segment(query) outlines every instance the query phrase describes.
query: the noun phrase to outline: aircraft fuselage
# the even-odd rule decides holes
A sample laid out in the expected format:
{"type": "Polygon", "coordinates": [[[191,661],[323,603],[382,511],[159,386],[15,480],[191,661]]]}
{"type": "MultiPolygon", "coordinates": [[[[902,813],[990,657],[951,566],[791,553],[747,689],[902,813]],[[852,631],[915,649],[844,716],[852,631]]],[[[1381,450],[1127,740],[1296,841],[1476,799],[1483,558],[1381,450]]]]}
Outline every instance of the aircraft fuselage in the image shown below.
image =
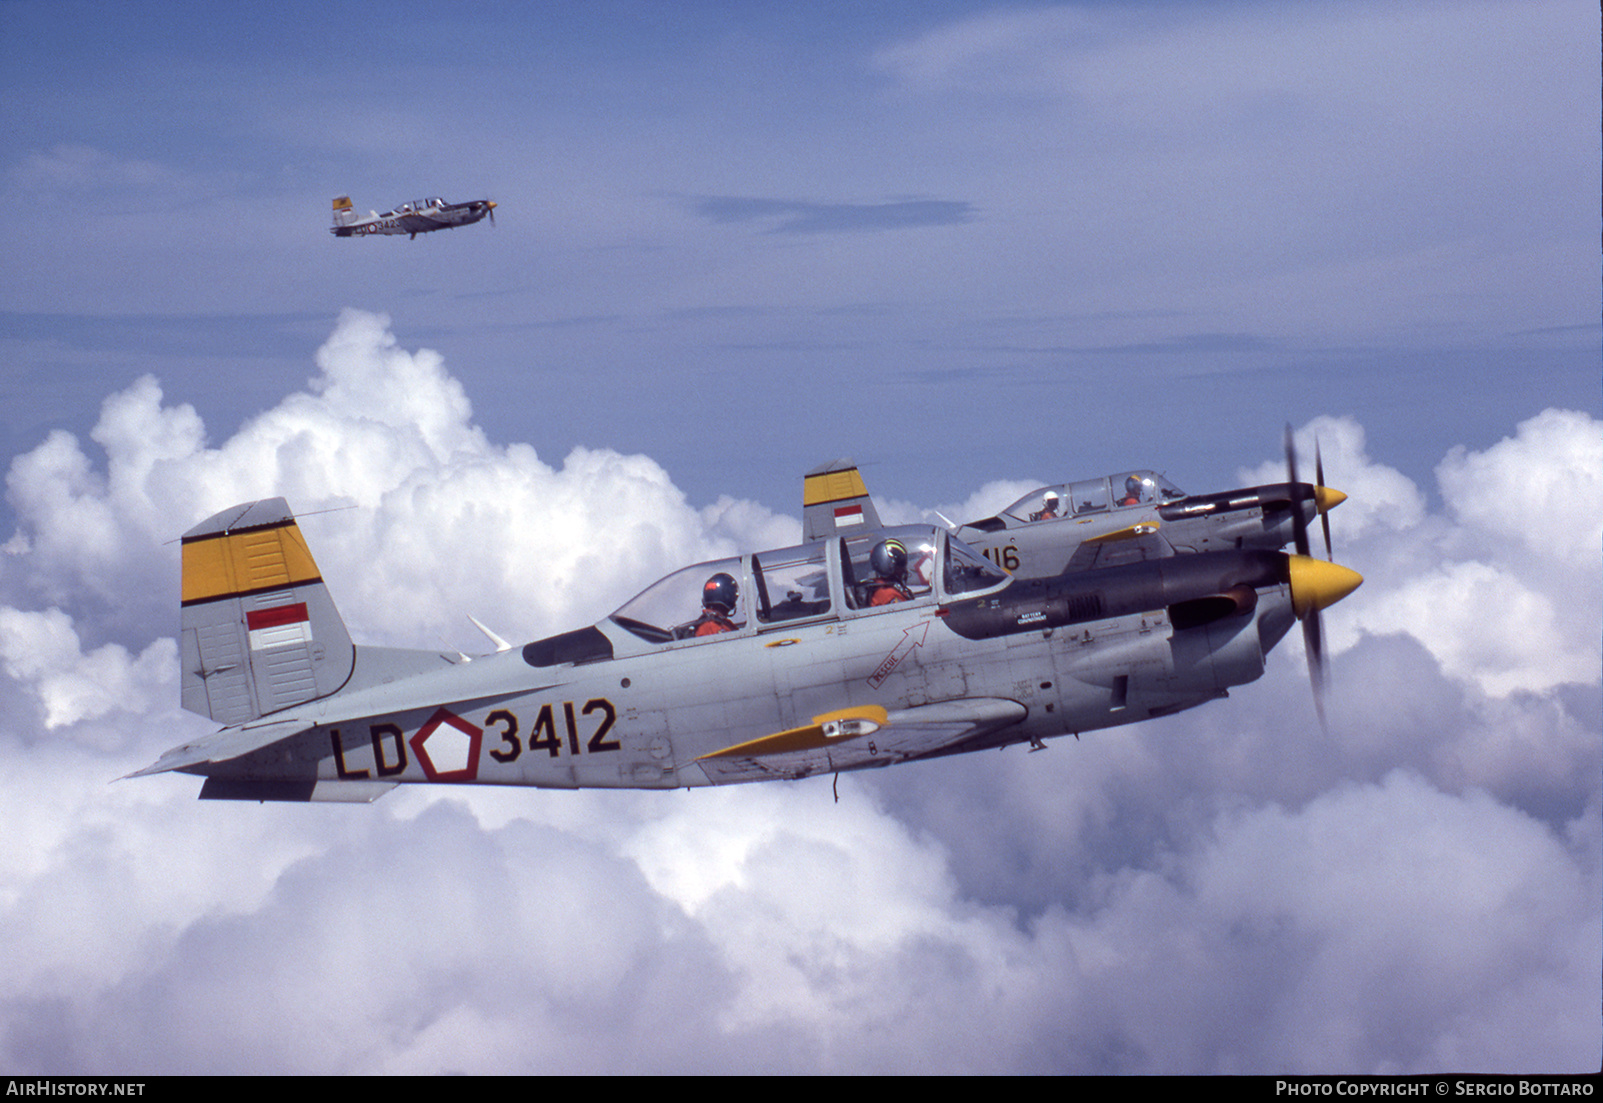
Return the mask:
{"type": "Polygon", "coordinates": [[[335,224],[329,232],[339,237],[378,235],[406,235],[413,237],[420,233],[451,229],[476,223],[491,215],[497,204],[492,200],[480,200],[451,205],[436,197],[405,204],[382,214],[375,213],[365,219],[357,219],[349,213],[348,199],[342,209],[340,200],[336,200],[335,224]]]}
{"type": "MultiPolygon", "coordinates": [[[[436,669],[338,694],[292,710],[309,730],[241,758],[193,770],[210,776],[204,796],[272,797],[260,783],[287,788],[282,799],[308,799],[299,790],[415,782],[452,782],[538,786],[671,788],[888,765],[907,757],[867,736],[844,740],[820,755],[708,759],[715,752],[854,707],[879,706],[889,711],[980,708],[995,724],[935,753],[950,754],[1129,723],[1199,705],[1260,676],[1266,655],[1294,620],[1283,554],[1230,552],[1076,574],[1053,580],[1016,580],[985,594],[856,610],[714,638],[646,644],[613,620],[552,640],[575,638],[574,661],[531,664],[561,656],[545,641],[463,663],[412,652],[436,669]],[[1251,595],[1224,614],[1190,605],[1233,590],[1251,595]]],[[[383,666],[388,652],[357,647],[353,684],[370,677],[363,661],[383,666]]]]}
{"type": "MultiPolygon", "coordinates": [[[[1106,507],[1044,519],[1030,520],[1006,513],[958,527],[956,534],[997,565],[1021,577],[1048,577],[1062,573],[1089,540],[1141,528],[1158,533],[1175,552],[1183,554],[1240,549],[1278,549],[1292,542],[1296,527],[1293,511],[1301,511],[1305,523],[1313,523],[1319,515],[1315,488],[1308,484],[1271,484],[1202,495],[1190,495],[1165,501],[1106,507]]],[[[1345,497],[1325,489],[1329,497],[1345,497]]]]}

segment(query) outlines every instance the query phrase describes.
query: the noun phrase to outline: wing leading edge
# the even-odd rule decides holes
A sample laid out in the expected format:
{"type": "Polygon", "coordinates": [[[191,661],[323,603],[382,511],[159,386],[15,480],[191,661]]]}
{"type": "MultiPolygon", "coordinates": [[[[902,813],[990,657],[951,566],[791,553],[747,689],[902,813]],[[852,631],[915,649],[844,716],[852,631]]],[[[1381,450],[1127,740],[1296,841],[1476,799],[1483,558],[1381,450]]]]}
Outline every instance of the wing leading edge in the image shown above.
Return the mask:
{"type": "Polygon", "coordinates": [[[882,766],[949,751],[961,743],[1017,724],[1027,716],[1027,708],[1014,700],[995,698],[970,698],[889,711],[880,706],[861,706],[813,717],[812,724],[766,736],[703,755],[697,760],[711,781],[718,784],[777,778],[800,778],[821,773],[882,766]]]}

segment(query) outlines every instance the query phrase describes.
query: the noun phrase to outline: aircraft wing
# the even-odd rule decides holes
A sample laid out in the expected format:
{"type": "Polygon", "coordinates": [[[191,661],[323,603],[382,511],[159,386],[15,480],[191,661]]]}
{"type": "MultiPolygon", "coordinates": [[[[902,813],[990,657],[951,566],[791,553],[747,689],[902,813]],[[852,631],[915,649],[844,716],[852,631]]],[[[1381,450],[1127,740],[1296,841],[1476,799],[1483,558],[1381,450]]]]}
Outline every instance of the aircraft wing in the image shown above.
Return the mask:
{"type": "Polygon", "coordinates": [[[314,725],[304,720],[289,719],[267,723],[227,728],[167,751],[153,764],[126,777],[138,777],[226,761],[265,747],[306,730],[314,725]]]}
{"type": "Polygon", "coordinates": [[[881,528],[881,522],[877,510],[855,463],[849,459],[839,459],[822,465],[808,472],[804,478],[803,511],[804,541],[810,542],[840,535],[849,535],[881,528]]]}
{"type": "Polygon", "coordinates": [[[876,705],[855,707],[814,717],[808,726],[779,732],[704,755],[697,760],[713,783],[728,783],[779,778],[800,778],[819,773],[886,765],[948,751],[965,741],[1006,728],[1023,720],[1028,709],[1014,700],[995,698],[970,698],[890,711],[876,705]]]}
{"type": "Polygon", "coordinates": [[[1159,525],[1154,522],[1145,522],[1087,539],[1078,546],[1068,562],[1065,571],[1078,571],[1109,567],[1173,556],[1177,553],[1167,539],[1158,531],[1159,525]]]}

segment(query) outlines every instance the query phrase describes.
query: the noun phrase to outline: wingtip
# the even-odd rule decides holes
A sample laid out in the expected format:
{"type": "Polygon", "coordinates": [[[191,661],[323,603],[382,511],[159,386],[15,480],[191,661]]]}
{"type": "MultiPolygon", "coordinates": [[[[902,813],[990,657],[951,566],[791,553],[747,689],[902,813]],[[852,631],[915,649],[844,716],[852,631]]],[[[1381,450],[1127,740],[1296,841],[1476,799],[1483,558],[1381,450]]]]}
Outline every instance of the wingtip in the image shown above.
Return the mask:
{"type": "Polygon", "coordinates": [[[205,755],[192,753],[191,745],[187,745],[168,751],[152,764],[122,777],[116,780],[125,780],[177,770],[190,765],[195,765],[208,760],[205,755]]]}
{"type": "Polygon", "coordinates": [[[162,760],[158,760],[156,763],[114,779],[118,781],[128,780],[170,771],[173,767],[162,765],[162,760]]]}

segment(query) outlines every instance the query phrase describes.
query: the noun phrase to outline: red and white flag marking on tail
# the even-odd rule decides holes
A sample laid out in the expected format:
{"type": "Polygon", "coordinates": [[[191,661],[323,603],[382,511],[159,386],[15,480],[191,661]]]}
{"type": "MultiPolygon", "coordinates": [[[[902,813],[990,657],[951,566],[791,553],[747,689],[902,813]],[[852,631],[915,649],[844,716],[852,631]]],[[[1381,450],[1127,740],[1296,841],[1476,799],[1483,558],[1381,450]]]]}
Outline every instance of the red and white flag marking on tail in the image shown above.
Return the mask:
{"type": "Polygon", "coordinates": [[[864,520],[862,507],[858,505],[848,505],[834,508],[835,525],[840,526],[862,524],[864,520]]]}
{"type": "Polygon", "coordinates": [[[307,607],[303,602],[289,605],[248,611],[246,616],[251,650],[263,650],[295,644],[311,643],[312,638],[307,607]]]}

